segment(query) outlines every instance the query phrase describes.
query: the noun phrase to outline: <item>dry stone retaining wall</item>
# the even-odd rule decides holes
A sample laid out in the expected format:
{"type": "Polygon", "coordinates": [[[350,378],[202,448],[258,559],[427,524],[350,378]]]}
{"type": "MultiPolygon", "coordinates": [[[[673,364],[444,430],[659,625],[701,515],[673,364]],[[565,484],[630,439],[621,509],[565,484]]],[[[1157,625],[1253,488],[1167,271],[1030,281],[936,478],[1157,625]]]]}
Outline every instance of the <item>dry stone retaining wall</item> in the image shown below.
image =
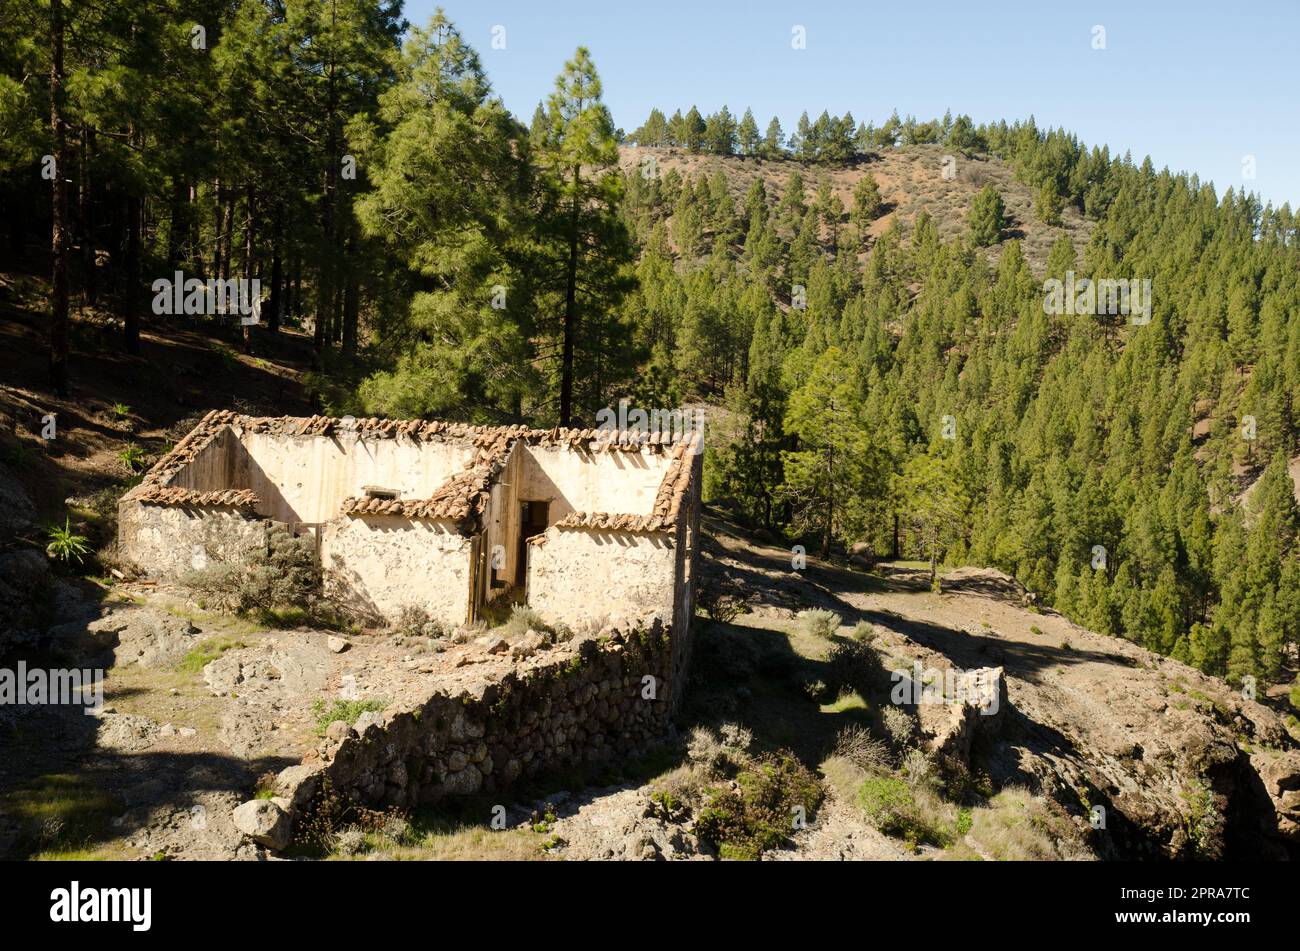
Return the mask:
{"type": "Polygon", "coordinates": [[[335,721],[320,748],[280,774],[277,805],[293,815],[314,810],[327,782],[331,792],[372,808],[417,806],[435,803],[445,797],[497,792],[552,771],[636,754],[654,746],[667,733],[671,711],[671,639],[669,626],[656,616],[634,627],[606,629],[597,637],[551,649],[525,665],[496,678],[488,676],[455,694],[441,690],[413,709],[363,714],[354,727],[335,721]]]}

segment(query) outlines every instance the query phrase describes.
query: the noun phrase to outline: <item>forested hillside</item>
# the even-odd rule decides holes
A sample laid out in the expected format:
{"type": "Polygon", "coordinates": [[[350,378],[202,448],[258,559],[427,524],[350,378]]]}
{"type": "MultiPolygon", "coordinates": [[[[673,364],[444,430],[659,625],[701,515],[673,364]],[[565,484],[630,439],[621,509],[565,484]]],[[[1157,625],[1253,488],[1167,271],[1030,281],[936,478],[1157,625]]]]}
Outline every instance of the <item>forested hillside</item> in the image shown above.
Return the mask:
{"type": "MultiPolygon", "coordinates": [[[[1300,296],[1295,217],[1230,190],[1220,199],[1209,184],[1085,147],[1071,136],[1027,123],[973,128],[964,119],[862,127],[828,160],[814,129],[854,129],[851,120],[823,120],[797,134],[784,186],[776,196],[758,178],[738,205],[717,173],[629,180],[628,215],[644,249],[637,294],[665,365],[673,353],[674,378],[683,389],[723,394],[736,422],[731,441],[714,438],[713,487],[760,524],[818,532],[823,548],[864,538],[880,553],[890,553],[900,515],[903,553],[996,565],[1014,573],[1051,605],[1096,630],[1124,636],[1217,673],[1278,678],[1300,618],[1295,505],[1286,459],[1295,452],[1295,402],[1300,373],[1300,296]],[[1060,228],[1041,267],[1032,265],[985,188],[968,201],[965,233],[946,240],[926,210],[872,235],[884,207],[871,167],[895,151],[931,153],[936,181],[944,161],[1006,161],[1043,226],[1085,215],[1090,237],[1079,246],[1060,228]],[[1066,281],[1068,271],[1080,278],[1150,280],[1149,322],[1120,314],[1047,314],[1046,280],[1066,281]],[[864,167],[848,204],[831,187],[843,153],[864,167]],[[1258,477],[1247,507],[1235,503],[1242,487],[1258,477]]],[[[667,136],[666,148],[729,153],[738,145],[667,136]]],[[[774,153],[761,143],[751,149],[755,163],[774,153]]]]}
{"type": "Polygon", "coordinates": [[[802,119],[788,140],[775,119],[760,132],[752,113],[655,112],[621,144],[590,56],[580,48],[526,124],[503,108],[473,50],[444,16],[405,31],[398,3],[346,0],[68,4],[0,0],[0,203],[8,229],[6,267],[23,262],[51,273],[51,386],[63,394],[78,385],[68,366],[68,324],[105,311],[120,321],[122,347],[134,353],[141,321],[166,326],[149,305],[157,278],[258,276],[267,292],[262,325],[248,330],[212,321],[252,350],[282,326],[299,325],[314,335],[312,386],[324,410],[577,425],[622,398],[649,409],[700,401],[717,406],[707,462],[709,493],[755,525],[831,554],[863,543],[877,555],[999,566],[1078,622],[1232,677],[1290,678],[1300,624],[1299,520],[1286,463],[1296,452],[1300,383],[1300,251],[1294,212],[1096,147],[1029,121],[978,126],[966,117],[857,123],[852,116],[802,119]],[[1099,306],[1083,292],[1083,278],[1149,286],[1134,314],[1099,306]],[[1067,286],[1071,306],[1048,313],[1050,280],[1067,286]]]}

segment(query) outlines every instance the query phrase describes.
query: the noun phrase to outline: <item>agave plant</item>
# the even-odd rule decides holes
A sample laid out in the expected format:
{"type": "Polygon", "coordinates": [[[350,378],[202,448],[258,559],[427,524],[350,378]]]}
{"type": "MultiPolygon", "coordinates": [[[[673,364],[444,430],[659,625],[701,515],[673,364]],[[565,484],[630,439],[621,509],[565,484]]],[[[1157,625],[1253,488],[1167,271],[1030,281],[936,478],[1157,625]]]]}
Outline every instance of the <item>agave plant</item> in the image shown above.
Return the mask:
{"type": "Polygon", "coordinates": [[[65,519],[65,526],[61,529],[57,525],[51,527],[48,532],[47,555],[64,563],[81,563],[90,550],[87,537],[72,532],[70,525],[70,519],[65,519]]]}
{"type": "Polygon", "coordinates": [[[143,467],[145,460],[145,452],[141,447],[134,443],[129,443],[118,455],[119,461],[131,472],[137,472],[143,467]]]}

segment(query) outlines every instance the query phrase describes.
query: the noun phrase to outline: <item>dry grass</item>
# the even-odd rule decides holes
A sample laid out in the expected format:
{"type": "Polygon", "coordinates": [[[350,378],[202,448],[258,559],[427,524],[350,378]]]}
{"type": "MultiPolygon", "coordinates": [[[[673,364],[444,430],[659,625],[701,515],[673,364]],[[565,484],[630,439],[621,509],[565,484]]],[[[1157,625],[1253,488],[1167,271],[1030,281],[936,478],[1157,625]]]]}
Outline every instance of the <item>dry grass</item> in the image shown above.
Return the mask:
{"type": "Polygon", "coordinates": [[[974,810],[968,839],[973,847],[982,854],[998,860],[1072,860],[1092,857],[1082,841],[1080,832],[1060,810],[1041,797],[1035,797],[1023,788],[1009,787],[994,796],[987,807],[974,810]]]}
{"type": "Polygon", "coordinates": [[[548,856],[543,849],[548,837],[529,828],[494,830],[484,825],[463,825],[456,827],[415,833],[402,841],[382,833],[369,833],[364,836],[357,851],[349,855],[335,853],[330,856],[331,860],[462,861],[527,861],[546,860],[548,856]]]}

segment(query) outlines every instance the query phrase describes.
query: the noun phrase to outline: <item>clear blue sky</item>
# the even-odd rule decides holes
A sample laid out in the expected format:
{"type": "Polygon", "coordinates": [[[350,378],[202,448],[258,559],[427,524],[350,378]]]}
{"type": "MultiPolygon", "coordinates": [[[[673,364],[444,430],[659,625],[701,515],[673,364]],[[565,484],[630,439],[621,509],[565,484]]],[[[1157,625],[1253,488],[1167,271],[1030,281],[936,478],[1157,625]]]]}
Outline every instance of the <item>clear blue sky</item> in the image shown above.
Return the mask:
{"type": "MultiPolygon", "coordinates": [[[[497,93],[526,122],[578,44],[592,50],[616,124],[631,132],[655,105],[668,112],[695,104],[706,114],[726,105],[739,115],[752,106],[761,129],[775,113],[788,131],[805,108],[815,117],[823,109],[879,124],[894,110],[923,119],[965,112],[978,122],[1034,116],[1041,126],[1062,126],[1084,139],[1176,171],[1187,170],[1213,182],[1218,192],[1244,185],[1267,201],[1300,206],[1300,0],[1074,2],[990,2],[937,0],[821,2],[626,0],[447,0],[441,4],[482,58],[497,93]],[[807,49],[791,49],[792,26],[806,27],[807,49]],[[505,26],[505,49],[492,49],[493,26],[505,26]],[[1105,50],[1092,48],[1096,26],[1105,27],[1105,50]],[[1255,179],[1243,175],[1243,157],[1254,156],[1255,179]]],[[[405,15],[413,22],[425,22],[439,4],[433,0],[407,0],[405,15]]]]}

